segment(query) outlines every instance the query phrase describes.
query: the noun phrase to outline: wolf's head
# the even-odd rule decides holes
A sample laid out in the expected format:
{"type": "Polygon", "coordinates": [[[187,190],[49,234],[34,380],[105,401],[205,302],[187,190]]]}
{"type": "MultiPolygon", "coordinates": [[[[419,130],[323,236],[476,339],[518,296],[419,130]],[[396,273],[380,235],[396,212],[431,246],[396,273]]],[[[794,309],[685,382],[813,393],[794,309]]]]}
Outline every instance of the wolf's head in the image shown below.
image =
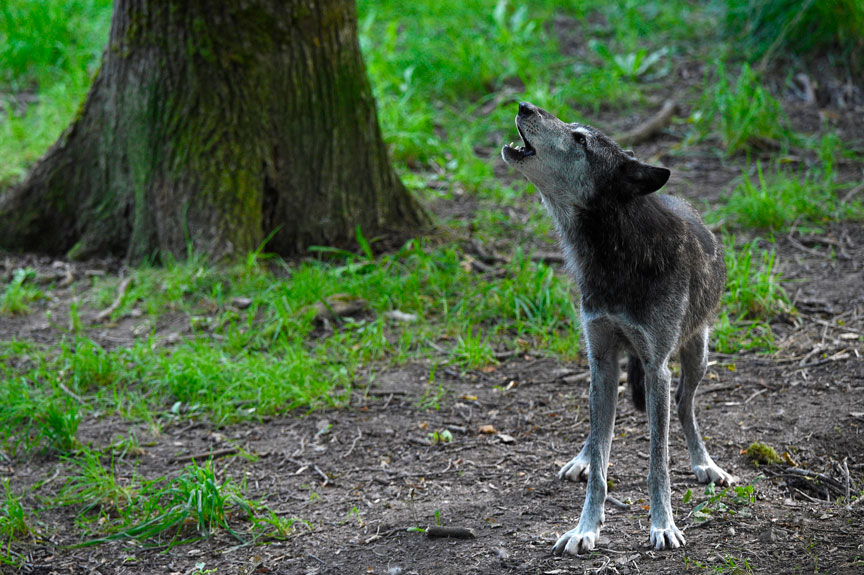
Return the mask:
{"type": "Polygon", "coordinates": [[[668,181],[670,170],[648,165],[637,160],[632,151],[624,150],[601,132],[587,125],[576,123],[565,123],[546,111],[526,102],[521,102],[516,119],[516,125],[524,145],[519,148],[509,145],[502,147],[502,159],[526,176],[540,191],[545,203],[557,216],[566,217],[575,209],[582,208],[599,199],[626,202],[636,197],[657,191],[668,181]]]}

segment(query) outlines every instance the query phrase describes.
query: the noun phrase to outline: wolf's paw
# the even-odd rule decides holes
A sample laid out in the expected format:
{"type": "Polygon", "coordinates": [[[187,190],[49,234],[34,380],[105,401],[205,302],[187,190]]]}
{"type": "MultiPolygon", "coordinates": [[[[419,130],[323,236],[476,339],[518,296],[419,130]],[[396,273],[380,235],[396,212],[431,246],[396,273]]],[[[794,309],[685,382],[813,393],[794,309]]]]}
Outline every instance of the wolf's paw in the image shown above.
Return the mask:
{"type": "Polygon", "coordinates": [[[729,486],[737,482],[737,478],[729,474],[712,462],[704,465],[694,465],[693,470],[699,482],[706,484],[713,482],[716,486],[729,486]]]}
{"type": "Polygon", "coordinates": [[[588,529],[583,529],[580,522],[580,525],[562,535],[557,541],[553,547],[553,554],[559,556],[565,554],[575,555],[587,553],[593,550],[599,537],[600,528],[588,529]]]}
{"type": "Polygon", "coordinates": [[[561,468],[558,474],[559,479],[566,479],[574,482],[587,481],[589,472],[589,460],[580,456],[576,456],[561,468]]]}
{"type": "Polygon", "coordinates": [[[675,526],[674,522],[670,521],[668,523],[660,525],[652,525],[650,529],[650,544],[652,548],[656,550],[673,549],[685,545],[686,541],[679,529],[675,526]]]}

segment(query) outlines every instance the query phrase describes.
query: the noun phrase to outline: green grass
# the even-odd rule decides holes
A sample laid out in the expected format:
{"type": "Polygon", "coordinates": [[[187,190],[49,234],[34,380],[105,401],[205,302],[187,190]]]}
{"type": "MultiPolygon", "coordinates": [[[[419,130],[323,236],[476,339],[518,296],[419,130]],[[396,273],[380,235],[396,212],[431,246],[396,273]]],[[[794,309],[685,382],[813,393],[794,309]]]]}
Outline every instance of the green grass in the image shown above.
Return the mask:
{"type": "MultiPolygon", "coordinates": [[[[266,535],[273,531],[280,537],[289,534],[293,520],[281,519],[263,505],[244,497],[245,486],[228,479],[221,481],[217,478],[213,462],[209,461],[201,467],[194,463],[188,466],[174,479],[161,478],[157,480],[143,481],[123,491],[119,500],[107,501],[104,491],[106,481],[100,477],[96,482],[84,482],[84,488],[75,490],[76,497],[86,503],[84,512],[96,506],[109,508],[118,519],[98,527],[103,531],[109,531],[107,535],[87,541],[78,546],[87,546],[118,539],[135,539],[170,547],[209,537],[222,529],[244,544],[247,530],[238,530],[237,523],[242,520],[258,531],[252,537],[266,535]],[[260,519],[255,516],[264,511],[260,519]],[[95,490],[87,485],[95,485],[95,490]]],[[[113,487],[108,493],[114,493],[113,487]]]]}
{"type": "Polygon", "coordinates": [[[794,139],[781,106],[761,84],[759,77],[746,63],[742,66],[736,78],[730,77],[724,63],[718,60],[714,69],[712,83],[706,83],[701,102],[691,116],[697,140],[711,137],[719,140],[725,151],[726,155],[730,156],[754,146],[759,147],[787,144],[794,139]]]}
{"type": "Polygon", "coordinates": [[[735,44],[752,59],[789,53],[798,55],[820,49],[837,49],[855,65],[864,65],[861,54],[864,49],[864,5],[858,0],[726,0],[727,9],[726,28],[728,33],[734,37],[735,44]]]}
{"type": "Polygon", "coordinates": [[[7,284],[0,295],[0,315],[8,315],[25,314],[29,313],[30,309],[29,305],[42,297],[42,291],[36,287],[29,284],[35,277],[35,271],[31,268],[15,270],[11,281],[7,284]]]}
{"type": "Polygon", "coordinates": [[[738,246],[734,236],[726,235],[724,239],[727,273],[727,284],[722,303],[720,314],[713,333],[715,347],[719,352],[732,353],[744,349],[755,349],[761,351],[774,351],[774,339],[770,324],[771,320],[781,314],[793,312],[788,297],[781,283],[781,279],[775,270],[776,253],[773,247],[767,249],[761,245],[764,241],[757,239],[738,246]]]}
{"type": "Polygon", "coordinates": [[[112,4],[111,0],[57,0],[44,2],[36,0],[9,0],[0,4],[0,155],[4,160],[0,165],[0,188],[21,178],[29,165],[36,161],[58,137],[75,115],[86,94],[107,40],[112,4]]]}
{"type": "Polygon", "coordinates": [[[853,198],[843,202],[843,191],[849,186],[835,183],[833,176],[834,155],[825,155],[820,170],[803,166],[795,172],[775,164],[766,171],[759,161],[756,165],[755,177],[750,170],[745,170],[738,185],[734,189],[727,202],[715,213],[728,222],[744,227],[777,231],[786,230],[793,226],[818,230],[824,225],[839,220],[860,220],[864,215],[864,207],[859,199],[853,198]]]}
{"type": "MultiPolygon", "coordinates": [[[[0,355],[19,360],[13,365],[0,367],[0,435],[10,451],[41,449],[64,453],[77,449],[77,429],[84,414],[94,410],[146,421],[170,421],[177,418],[204,417],[218,424],[276,413],[298,407],[340,404],[365,381],[364,368],[371,363],[397,364],[414,359],[440,356],[440,348],[448,351],[445,361],[469,369],[494,363],[493,349],[532,349],[569,358],[578,357],[578,314],[571,284],[542,263],[535,263],[518,250],[499,276],[486,277],[472,269],[462,250],[453,246],[434,247],[413,239],[397,252],[370,259],[368,255],[341,257],[332,262],[309,262],[292,268],[288,276],[280,266],[243,265],[228,269],[208,265],[196,257],[161,268],[142,268],[134,272],[133,282],[117,313],[144,312],[141,321],[153,326],[164,316],[179,317],[190,331],[172,345],[166,345],[146,330],[134,344],[108,351],[87,337],[89,325],[71,329],[62,344],[53,349],[19,343],[0,345],[0,355]],[[315,321],[314,304],[340,292],[369,301],[367,312],[335,322],[328,331],[315,321]],[[416,322],[402,323],[385,317],[393,309],[416,316],[416,322]],[[239,310],[231,304],[238,295],[252,300],[248,309],[239,310]]],[[[99,279],[80,305],[100,309],[117,285],[99,279]]]]}

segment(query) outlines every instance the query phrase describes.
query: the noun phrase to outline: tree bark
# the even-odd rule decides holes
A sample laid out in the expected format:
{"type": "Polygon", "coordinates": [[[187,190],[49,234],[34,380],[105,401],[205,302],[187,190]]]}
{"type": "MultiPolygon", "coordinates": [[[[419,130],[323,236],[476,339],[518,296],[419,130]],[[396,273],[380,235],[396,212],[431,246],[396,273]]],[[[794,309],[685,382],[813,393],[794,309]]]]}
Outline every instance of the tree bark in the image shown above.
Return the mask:
{"type": "Polygon", "coordinates": [[[417,229],[427,218],[394,174],[380,132],[374,102],[357,40],[356,8],[353,0],[247,0],[239,3],[216,0],[116,0],[108,45],[95,80],[76,120],[19,185],[0,197],[0,246],[83,258],[104,254],[125,255],[131,262],[166,253],[182,258],[192,249],[218,259],[254,250],[266,236],[278,229],[266,249],[287,255],[299,253],[312,244],[333,245],[350,241],[358,224],[367,236],[403,229],[417,229]]]}

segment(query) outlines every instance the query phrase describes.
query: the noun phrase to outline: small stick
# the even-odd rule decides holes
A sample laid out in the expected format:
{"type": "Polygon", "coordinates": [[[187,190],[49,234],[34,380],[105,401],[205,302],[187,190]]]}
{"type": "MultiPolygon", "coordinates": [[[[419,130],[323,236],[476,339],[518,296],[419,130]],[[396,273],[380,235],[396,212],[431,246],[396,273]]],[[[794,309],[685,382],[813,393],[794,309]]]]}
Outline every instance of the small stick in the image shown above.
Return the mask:
{"type": "Polygon", "coordinates": [[[616,507],[623,510],[629,510],[630,506],[623,502],[613,496],[607,494],[606,498],[606,502],[611,504],[616,507]]]}
{"type": "Polygon", "coordinates": [[[236,454],[240,449],[236,447],[230,447],[212,451],[175,457],[173,460],[176,463],[191,461],[196,461],[200,459],[216,458],[236,454]]]}
{"type": "Polygon", "coordinates": [[[329,480],[327,476],[317,465],[313,465],[314,470],[322,477],[324,478],[324,481],[321,486],[324,487],[328,484],[329,480]]]}
{"type": "Polygon", "coordinates": [[[825,484],[838,490],[843,487],[838,481],[824,474],[804,469],[789,467],[785,469],[786,473],[797,475],[814,479],[818,479],[824,482],[825,484]]]}
{"type": "Polygon", "coordinates": [[[840,203],[846,203],[856,194],[864,190],[864,181],[862,183],[855,187],[845,194],[840,203]]]}
{"type": "Polygon", "coordinates": [[[614,139],[622,146],[628,146],[637,145],[651,139],[657,133],[663,129],[670,121],[677,109],[677,103],[672,100],[666,100],[659,112],[644,123],[625,133],[617,136],[614,139]]]}
{"type": "Polygon", "coordinates": [[[820,325],[834,329],[839,330],[845,331],[858,334],[864,336],[864,331],[853,328],[849,326],[844,326],[836,325],[818,318],[808,318],[808,320],[820,325]]]}
{"type": "Polygon", "coordinates": [[[846,457],[842,461],[842,470],[844,474],[845,482],[845,496],[847,504],[847,510],[851,510],[850,498],[851,496],[851,480],[846,457]]]}
{"type": "Polygon", "coordinates": [[[73,392],[69,389],[67,387],[64,383],[58,381],[58,386],[68,395],[77,401],[82,404],[86,403],[83,398],[79,396],[73,392]]]}
{"type": "Polygon", "coordinates": [[[350,448],[342,457],[343,459],[348,457],[353,451],[356,446],[357,443],[362,436],[362,432],[358,427],[358,434],[357,436],[352,443],[351,447],[350,448]]]}
{"type": "Polygon", "coordinates": [[[98,323],[106,319],[115,311],[119,308],[125,295],[132,283],[132,277],[130,276],[123,280],[118,288],[118,292],[117,296],[111,305],[110,305],[97,315],[95,319],[98,323]]]}
{"type": "Polygon", "coordinates": [[[467,528],[460,527],[431,526],[427,528],[426,533],[427,537],[432,538],[448,538],[471,539],[477,538],[472,530],[467,528]]]}

